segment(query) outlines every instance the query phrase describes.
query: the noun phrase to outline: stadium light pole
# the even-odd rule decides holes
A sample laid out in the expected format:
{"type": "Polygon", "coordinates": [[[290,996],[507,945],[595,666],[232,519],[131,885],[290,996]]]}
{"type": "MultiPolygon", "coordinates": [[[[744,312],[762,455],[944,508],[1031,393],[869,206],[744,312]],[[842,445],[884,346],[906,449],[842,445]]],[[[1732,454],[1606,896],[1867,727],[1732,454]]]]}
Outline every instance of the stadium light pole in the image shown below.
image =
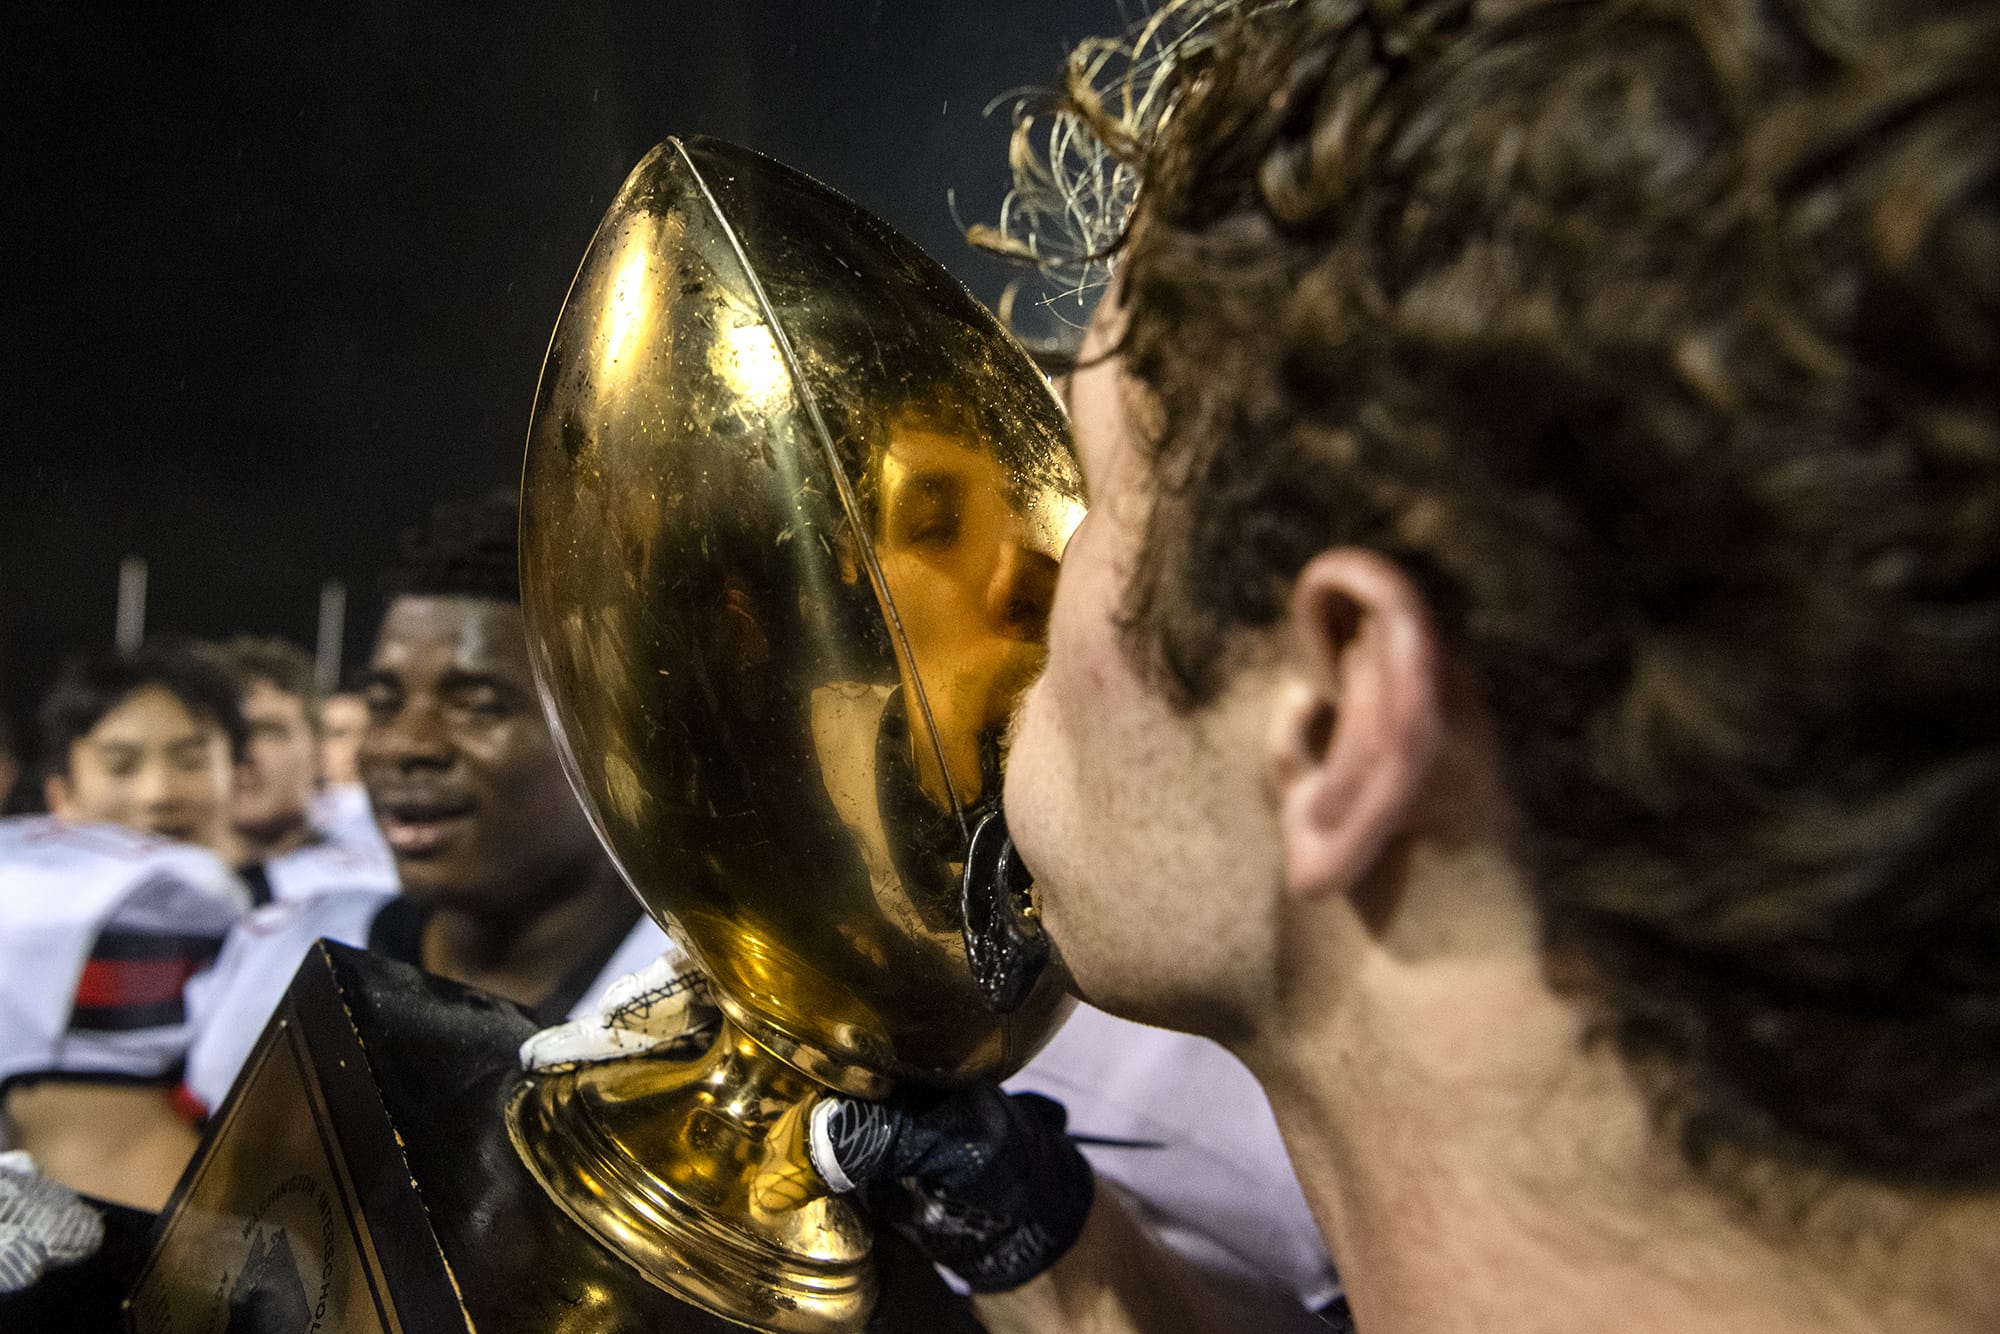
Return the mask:
{"type": "Polygon", "coordinates": [[[346,591],[344,583],[338,580],[327,580],[321,586],[314,676],[316,692],[322,697],[335,693],[339,687],[343,649],[346,591]]]}
{"type": "Polygon", "coordinates": [[[120,562],[114,636],[115,647],[122,653],[135,652],[144,641],[148,571],[147,561],[139,555],[128,555],[120,562]]]}

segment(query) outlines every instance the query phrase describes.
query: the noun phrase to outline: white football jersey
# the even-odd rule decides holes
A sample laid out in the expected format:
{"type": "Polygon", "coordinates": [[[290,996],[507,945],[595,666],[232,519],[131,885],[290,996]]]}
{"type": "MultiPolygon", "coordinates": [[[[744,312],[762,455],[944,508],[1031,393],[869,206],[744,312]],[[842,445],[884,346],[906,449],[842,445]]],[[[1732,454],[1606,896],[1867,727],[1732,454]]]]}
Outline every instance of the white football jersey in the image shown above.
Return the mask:
{"type": "Polygon", "coordinates": [[[360,849],[376,849],[386,856],[388,849],[373,815],[365,787],[359,784],[339,784],[323,788],[313,798],[310,809],[310,823],[331,842],[360,849]]]}
{"type": "Polygon", "coordinates": [[[69,824],[46,817],[0,819],[0,1083],[46,1075],[172,1081],[185,1050],[188,1029],[182,997],[183,983],[214,956],[227,930],[250,907],[246,889],[223,862],[204,849],[151,837],[116,826],[69,824]]]}
{"type": "Polygon", "coordinates": [[[392,854],[379,839],[373,842],[341,841],[332,837],[271,859],[262,865],[274,904],[304,901],[339,891],[360,890],[393,893],[400,887],[392,854]]]}
{"type": "Polygon", "coordinates": [[[1069,1128],[1096,1173],[1128,1190],[1161,1240],[1204,1266],[1279,1286],[1295,1295],[1307,1310],[1319,1310],[1340,1295],[1340,1282],[1296,1178],[1268,1103],[1258,1083],[1236,1058],[1210,1040],[1124,1021],[1081,1003],[1053,1040],[1004,1086],[1011,1092],[1039,1092],[1066,1105],[1069,1128]]]}
{"type": "MultiPolygon", "coordinates": [[[[187,1004],[194,1033],[188,1051],[184,1084],[188,1093],[210,1112],[217,1111],[313,944],[322,938],[365,948],[377,917],[396,895],[383,890],[338,890],[305,900],[275,901],[244,918],[229,934],[214,967],[188,983],[187,1004]]],[[[597,995],[613,980],[652,961],[673,946],[651,919],[641,916],[570,1011],[571,1016],[588,1012],[597,995]]]]}

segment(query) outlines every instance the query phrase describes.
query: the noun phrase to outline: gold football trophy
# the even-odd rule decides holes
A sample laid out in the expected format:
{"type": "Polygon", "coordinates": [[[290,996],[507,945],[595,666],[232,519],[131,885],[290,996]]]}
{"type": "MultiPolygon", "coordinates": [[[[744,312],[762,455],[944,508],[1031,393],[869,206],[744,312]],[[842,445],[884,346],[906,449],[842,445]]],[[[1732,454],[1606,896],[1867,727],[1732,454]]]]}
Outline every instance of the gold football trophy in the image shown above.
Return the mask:
{"type": "Polygon", "coordinates": [[[1061,408],[1027,355],[965,290],[912,244],[828,188],[756,154],[711,140],[668,141],[626,180],[585,255],[554,333],[538,391],[523,477],[522,594],[536,674],[573,782],[629,884],[707,974],[725,1018],[717,1041],[695,1061],[629,1060],[529,1080],[507,1110],[515,1148],[564,1211],[659,1285],[737,1322],[780,1332],[858,1329],[875,1297],[866,1218],[822,1184],[806,1156],[809,1110],[826,1091],[873,1099],[903,1080],[939,1084],[1004,1077],[1046,1039],[1068,1004],[1058,978],[1015,975],[1011,1011],[974,983],[961,883],[975,826],[998,806],[1001,749],[1014,701],[1039,668],[1058,558],[1084,507],[1061,408]]]}

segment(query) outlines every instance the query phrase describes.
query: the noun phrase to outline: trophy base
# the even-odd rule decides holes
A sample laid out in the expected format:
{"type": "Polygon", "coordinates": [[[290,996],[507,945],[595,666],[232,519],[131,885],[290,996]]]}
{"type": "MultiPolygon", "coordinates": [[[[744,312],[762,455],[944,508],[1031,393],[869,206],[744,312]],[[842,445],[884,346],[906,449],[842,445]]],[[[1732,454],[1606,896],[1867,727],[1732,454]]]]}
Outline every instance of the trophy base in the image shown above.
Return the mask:
{"type": "MultiPolygon", "coordinates": [[[[704,1308],[755,1311],[756,1297],[697,1304],[666,1290],[573,1221],[528,1170],[510,1142],[508,1106],[527,1107],[516,1051],[537,1026],[515,1006],[360,951],[322,941],[313,948],[151,1236],[123,1317],[134,1334],[232,1330],[340,1334],[734,1334],[740,1324],[704,1308]]],[[[889,1228],[876,1237],[871,1265],[882,1294],[867,1327],[869,1334],[979,1334],[968,1307],[901,1236],[889,1228]]],[[[79,1304],[51,1322],[15,1322],[12,1307],[0,1312],[0,1329],[86,1329],[89,1310],[79,1304]]],[[[99,1276],[107,1288],[122,1288],[130,1270],[99,1276]]]]}
{"type": "Polygon", "coordinates": [[[507,1131],[524,1165],[566,1214],[657,1286],[726,1319],[777,1334],[830,1334],[863,1329],[877,1295],[871,1229],[854,1204],[829,1192],[806,1156],[807,1114],[824,1090],[725,1019],[711,1048],[691,1061],[633,1059],[531,1078],[506,1106],[507,1131]]]}

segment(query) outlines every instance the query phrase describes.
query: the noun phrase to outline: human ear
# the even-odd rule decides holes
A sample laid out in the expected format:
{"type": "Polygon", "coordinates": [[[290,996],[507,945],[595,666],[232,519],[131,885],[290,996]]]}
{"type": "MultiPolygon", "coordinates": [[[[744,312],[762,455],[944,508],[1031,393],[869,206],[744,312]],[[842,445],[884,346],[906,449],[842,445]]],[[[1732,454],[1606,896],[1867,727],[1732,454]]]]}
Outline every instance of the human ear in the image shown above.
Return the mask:
{"type": "Polygon", "coordinates": [[[1347,892],[1362,883],[1406,820],[1425,783],[1441,739],[1437,647],[1426,604],[1410,580],[1391,560],[1360,549],[1338,548],[1319,554],[1302,569],[1291,592],[1284,686],[1277,692],[1268,739],[1268,758],[1278,803],[1287,892],[1304,897],[1347,892]]]}

